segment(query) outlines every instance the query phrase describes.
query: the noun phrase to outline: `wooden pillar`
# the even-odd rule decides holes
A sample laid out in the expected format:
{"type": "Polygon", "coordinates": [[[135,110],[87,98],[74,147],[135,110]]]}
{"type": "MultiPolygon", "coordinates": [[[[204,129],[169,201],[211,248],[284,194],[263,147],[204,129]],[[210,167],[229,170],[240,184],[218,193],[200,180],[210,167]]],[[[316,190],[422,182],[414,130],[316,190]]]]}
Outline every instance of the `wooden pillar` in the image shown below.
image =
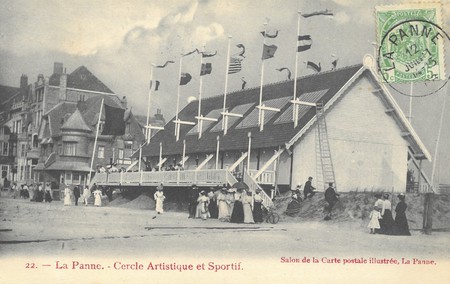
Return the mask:
{"type": "MultiPolygon", "coordinates": [[[[422,158],[419,162],[419,169],[418,184],[418,191],[419,193],[421,189],[421,185],[422,171],[422,158]]],[[[413,189],[414,191],[414,188],[413,189]]]]}
{"type": "Polygon", "coordinates": [[[433,203],[434,195],[432,192],[429,192],[425,193],[424,205],[423,220],[423,232],[426,234],[431,234],[432,232],[432,223],[433,203]]]}

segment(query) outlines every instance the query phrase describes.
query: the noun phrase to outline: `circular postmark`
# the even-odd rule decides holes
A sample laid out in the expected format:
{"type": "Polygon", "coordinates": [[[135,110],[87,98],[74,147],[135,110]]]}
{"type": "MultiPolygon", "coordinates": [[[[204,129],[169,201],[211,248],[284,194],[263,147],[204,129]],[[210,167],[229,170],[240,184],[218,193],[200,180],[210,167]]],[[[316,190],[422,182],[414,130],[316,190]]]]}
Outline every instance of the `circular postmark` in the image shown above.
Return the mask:
{"type": "Polygon", "coordinates": [[[426,92],[416,96],[427,96],[436,93],[447,84],[449,77],[445,77],[444,44],[450,42],[450,37],[442,28],[433,22],[421,19],[411,19],[397,23],[387,30],[382,36],[378,52],[378,69],[381,75],[381,79],[392,88],[401,94],[408,96],[412,95],[393,85],[397,83],[411,83],[437,81],[443,81],[426,92]]]}

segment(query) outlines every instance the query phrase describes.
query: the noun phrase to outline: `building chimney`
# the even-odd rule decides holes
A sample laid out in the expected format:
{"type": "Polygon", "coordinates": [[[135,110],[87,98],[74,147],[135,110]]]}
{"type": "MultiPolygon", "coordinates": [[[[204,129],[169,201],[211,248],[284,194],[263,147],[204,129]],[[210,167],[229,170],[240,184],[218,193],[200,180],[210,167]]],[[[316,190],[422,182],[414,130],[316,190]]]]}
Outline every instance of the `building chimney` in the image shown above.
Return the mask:
{"type": "Polygon", "coordinates": [[[161,111],[162,110],[158,108],[156,113],[155,115],[155,119],[161,122],[162,125],[165,125],[165,120],[161,111]]]}
{"type": "Polygon", "coordinates": [[[56,74],[62,74],[63,72],[63,63],[58,62],[54,62],[54,69],[53,73],[56,74]]]}
{"type": "Polygon", "coordinates": [[[60,78],[60,100],[65,101],[67,98],[67,75],[64,71],[64,73],[61,73],[60,78]]]}
{"type": "Polygon", "coordinates": [[[122,100],[121,101],[122,107],[125,109],[127,109],[127,101],[126,96],[123,96],[122,100]]]}
{"type": "Polygon", "coordinates": [[[22,94],[25,94],[28,84],[28,79],[27,75],[23,74],[22,73],[20,80],[20,89],[22,94]]]}

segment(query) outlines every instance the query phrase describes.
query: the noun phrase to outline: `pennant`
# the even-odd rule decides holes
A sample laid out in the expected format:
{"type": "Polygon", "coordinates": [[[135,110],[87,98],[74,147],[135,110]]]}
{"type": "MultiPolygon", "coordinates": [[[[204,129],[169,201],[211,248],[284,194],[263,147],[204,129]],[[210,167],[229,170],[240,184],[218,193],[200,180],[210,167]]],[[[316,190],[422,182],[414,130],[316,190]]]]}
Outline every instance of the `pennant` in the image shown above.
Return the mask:
{"type": "Polygon", "coordinates": [[[230,61],[229,65],[228,74],[232,74],[240,72],[242,68],[242,64],[241,66],[242,58],[230,57],[230,61]]]}
{"type": "Polygon", "coordinates": [[[262,37],[271,38],[276,38],[278,36],[278,32],[280,31],[276,30],[275,34],[270,34],[264,31],[263,31],[260,33],[264,36],[262,37]]]}
{"type": "Polygon", "coordinates": [[[212,70],[212,64],[210,63],[202,63],[200,74],[200,76],[207,75],[207,74],[211,74],[212,70]]]}
{"type": "Polygon", "coordinates": [[[332,61],[332,66],[333,66],[332,70],[336,69],[337,64],[338,60],[339,59],[334,59],[336,60],[332,61]]]}
{"type": "Polygon", "coordinates": [[[198,49],[196,47],[196,49],[192,51],[182,55],[183,57],[186,56],[190,55],[194,53],[199,53],[198,49]]]}
{"type": "Polygon", "coordinates": [[[280,72],[285,71],[283,70],[287,70],[288,74],[288,80],[291,80],[291,72],[287,67],[284,67],[279,69],[274,69],[280,72]]]}
{"type": "Polygon", "coordinates": [[[318,11],[306,14],[302,14],[302,17],[307,18],[314,16],[324,15],[327,16],[332,16],[334,15],[332,11],[327,9],[323,11],[318,11]]]}
{"type": "Polygon", "coordinates": [[[245,55],[245,46],[242,44],[238,44],[235,46],[242,49],[238,55],[239,56],[244,57],[245,59],[244,53],[245,55]]]}
{"type": "Polygon", "coordinates": [[[274,57],[274,55],[277,49],[277,46],[275,45],[267,45],[265,43],[263,47],[262,60],[268,59],[274,57]]]}
{"type": "Polygon", "coordinates": [[[301,35],[303,36],[298,36],[298,52],[306,51],[306,50],[310,49],[312,44],[312,40],[310,35],[301,35]]]}
{"type": "Polygon", "coordinates": [[[125,132],[125,127],[124,114],[125,110],[121,108],[112,107],[108,105],[104,104],[105,112],[105,121],[102,133],[100,134],[105,135],[116,135],[114,136],[123,135],[125,132]]]}
{"type": "Polygon", "coordinates": [[[321,71],[321,67],[320,62],[318,65],[312,62],[308,61],[307,62],[307,68],[311,69],[318,73],[321,71]]]}
{"type": "Polygon", "coordinates": [[[174,61],[170,60],[166,61],[165,64],[156,66],[154,67],[156,68],[164,68],[170,63],[176,63],[174,61]]]}
{"type": "Polygon", "coordinates": [[[181,85],[185,85],[189,83],[191,81],[192,77],[189,73],[181,73],[180,84],[181,85]]]}
{"type": "Polygon", "coordinates": [[[244,79],[244,77],[241,78],[242,84],[241,89],[244,90],[247,83],[244,79]]]}
{"type": "MultiPolygon", "coordinates": [[[[159,89],[160,81],[156,80],[155,81],[155,89],[153,90],[157,91],[159,89]]],[[[150,89],[152,89],[153,81],[150,81],[150,89]]]]}
{"type": "Polygon", "coordinates": [[[217,51],[214,52],[216,53],[201,52],[200,53],[202,54],[202,58],[211,57],[215,56],[216,54],[217,56],[217,51]]]}

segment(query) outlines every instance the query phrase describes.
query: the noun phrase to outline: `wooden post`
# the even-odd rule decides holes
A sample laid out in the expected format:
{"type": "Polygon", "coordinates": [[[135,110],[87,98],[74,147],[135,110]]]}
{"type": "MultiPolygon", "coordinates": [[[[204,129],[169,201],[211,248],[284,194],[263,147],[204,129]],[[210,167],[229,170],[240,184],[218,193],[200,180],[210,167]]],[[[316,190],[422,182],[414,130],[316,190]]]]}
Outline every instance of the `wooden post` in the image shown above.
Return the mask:
{"type": "Polygon", "coordinates": [[[423,232],[428,235],[432,233],[432,223],[433,203],[434,195],[432,192],[428,192],[426,193],[425,194],[424,204],[423,221],[423,232]]]}

